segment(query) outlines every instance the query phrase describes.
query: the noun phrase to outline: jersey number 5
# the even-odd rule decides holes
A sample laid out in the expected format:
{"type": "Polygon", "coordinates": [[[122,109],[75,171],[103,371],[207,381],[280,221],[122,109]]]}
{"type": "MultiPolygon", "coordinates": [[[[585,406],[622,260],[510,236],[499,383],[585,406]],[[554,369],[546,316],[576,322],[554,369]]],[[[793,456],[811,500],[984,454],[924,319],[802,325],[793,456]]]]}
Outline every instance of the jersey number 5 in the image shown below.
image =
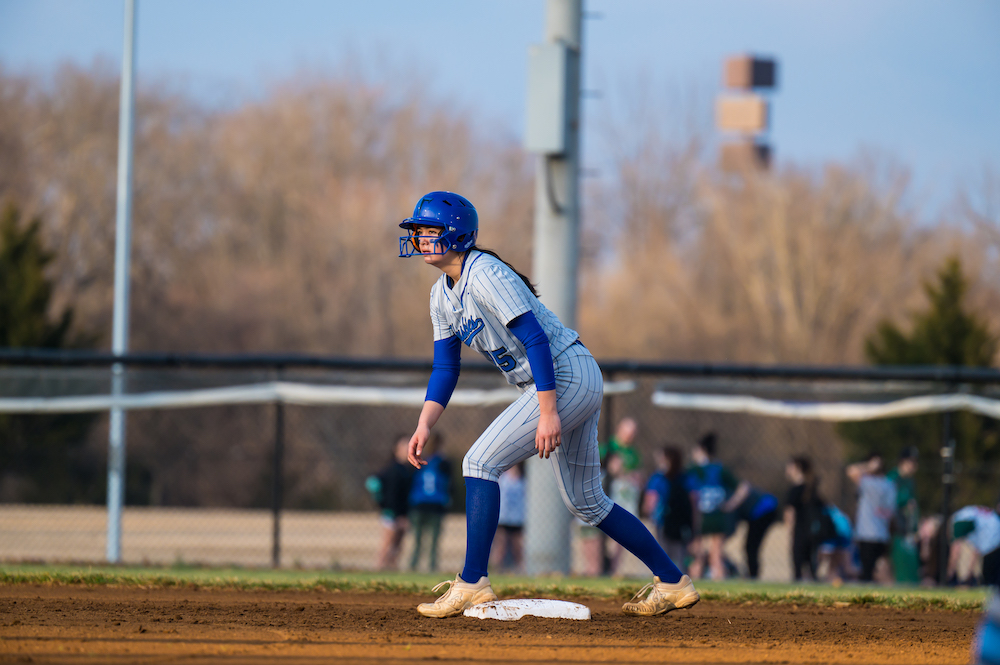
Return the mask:
{"type": "Polygon", "coordinates": [[[503,371],[507,372],[515,368],[516,362],[504,346],[490,352],[490,354],[495,364],[503,371]]]}

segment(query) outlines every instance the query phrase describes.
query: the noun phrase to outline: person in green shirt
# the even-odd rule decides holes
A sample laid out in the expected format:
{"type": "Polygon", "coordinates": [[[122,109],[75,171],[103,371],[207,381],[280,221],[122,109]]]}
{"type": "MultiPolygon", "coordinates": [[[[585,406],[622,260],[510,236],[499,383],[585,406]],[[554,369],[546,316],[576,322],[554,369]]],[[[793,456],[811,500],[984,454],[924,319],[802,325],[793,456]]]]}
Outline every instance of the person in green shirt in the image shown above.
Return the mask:
{"type": "MultiPolygon", "coordinates": [[[[618,484],[617,491],[630,490],[632,485],[637,493],[641,492],[640,471],[642,460],[640,454],[632,445],[638,432],[638,424],[632,417],[625,417],[618,421],[614,434],[607,442],[599,443],[599,451],[602,467],[601,481],[606,493],[610,496],[612,492],[612,481],[618,484]],[[617,459],[615,466],[621,468],[614,478],[608,473],[612,457],[617,459]]],[[[612,544],[610,554],[608,539],[600,529],[581,523],[580,530],[584,563],[584,575],[609,575],[613,573],[617,544],[612,544]]],[[[627,503],[622,507],[634,514],[638,514],[638,509],[627,503]]]]}
{"type": "Polygon", "coordinates": [[[887,474],[887,478],[895,484],[897,492],[896,499],[896,507],[892,523],[891,552],[892,565],[896,582],[916,584],[920,581],[919,569],[920,565],[918,543],[919,509],[916,497],[915,474],[918,468],[918,449],[914,446],[909,446],[902,451],[897,466],[887,474]]]}
{"type": "Polygon", "coordinates": [[[639,452],[632,446],[638,430],[637,422],[632,417],[625,417],[620,420],[616,426],[615,433],[606,443],[600,444],[599,451],[602,462],[606,459],[609,453],[615,453],[621,458],[625,472],[633,472],[639,470],[642,461],[639,452]]]}

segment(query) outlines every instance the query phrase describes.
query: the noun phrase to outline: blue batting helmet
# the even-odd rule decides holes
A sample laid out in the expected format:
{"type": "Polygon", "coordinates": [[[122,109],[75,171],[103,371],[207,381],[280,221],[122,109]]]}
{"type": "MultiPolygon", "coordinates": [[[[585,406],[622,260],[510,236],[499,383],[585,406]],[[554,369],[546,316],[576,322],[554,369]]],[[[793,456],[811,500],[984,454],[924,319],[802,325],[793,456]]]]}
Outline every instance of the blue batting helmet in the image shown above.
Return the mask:
{"type": "Polygon", "coordinates": [[[411,217],[402,221],[399,226],[410,231],[407,236],[400,237],[400,257],[407,257],[422,253],[419,248],[419,241],[421,237],[414,234],[414,226],[440,227],[442,231],[440,237],[434,237],[434,254],[443,254],[450,250],[462,252],[469,249],[475,244],[478,233],[478,214],[472,203],[460,195],[445,191],[435,191],[425,195],[417,202],[411,217]]]}

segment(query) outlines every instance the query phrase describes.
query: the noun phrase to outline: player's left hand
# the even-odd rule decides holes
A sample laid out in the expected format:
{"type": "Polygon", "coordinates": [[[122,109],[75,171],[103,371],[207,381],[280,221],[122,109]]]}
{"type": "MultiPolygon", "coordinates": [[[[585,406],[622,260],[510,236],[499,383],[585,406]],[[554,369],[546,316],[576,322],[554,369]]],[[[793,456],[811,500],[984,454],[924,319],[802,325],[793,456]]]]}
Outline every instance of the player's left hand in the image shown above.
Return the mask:
{"type": "Polygon", "coordinates": [[[539,423],[536,433],[535,446],[540,458],[549,458],[550,454],[556,450],[561,444],[562,435],[561,422],[557,412],[546,413],[544,410],[540,416],[539,423]]]}

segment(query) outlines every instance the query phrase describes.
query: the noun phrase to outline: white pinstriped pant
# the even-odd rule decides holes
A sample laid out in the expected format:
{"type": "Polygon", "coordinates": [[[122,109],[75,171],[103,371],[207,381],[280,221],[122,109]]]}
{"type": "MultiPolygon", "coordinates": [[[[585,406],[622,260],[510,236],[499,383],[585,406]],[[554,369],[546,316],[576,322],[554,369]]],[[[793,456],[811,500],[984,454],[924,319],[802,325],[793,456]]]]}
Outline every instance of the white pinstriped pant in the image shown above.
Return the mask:
{"type": "MultiPolygon", "coordinates": [[[[572,513],[590,525],[597,525],[607,517],[614,505],[601,486],[597,432],[603,393],[603,378],[597,362],[583,345],[575,343],[554,359],[558,411],[562,427],[561,445],[550,456],[557,483],[564,502],[572,513]]],[[[463,460],[463,476],[496,481],[505,470],[536,454],[535,438],[540,412],[535,385],[531,384],[523,389],[522,395],[498,416],[470,448],[463,460]]]]}

